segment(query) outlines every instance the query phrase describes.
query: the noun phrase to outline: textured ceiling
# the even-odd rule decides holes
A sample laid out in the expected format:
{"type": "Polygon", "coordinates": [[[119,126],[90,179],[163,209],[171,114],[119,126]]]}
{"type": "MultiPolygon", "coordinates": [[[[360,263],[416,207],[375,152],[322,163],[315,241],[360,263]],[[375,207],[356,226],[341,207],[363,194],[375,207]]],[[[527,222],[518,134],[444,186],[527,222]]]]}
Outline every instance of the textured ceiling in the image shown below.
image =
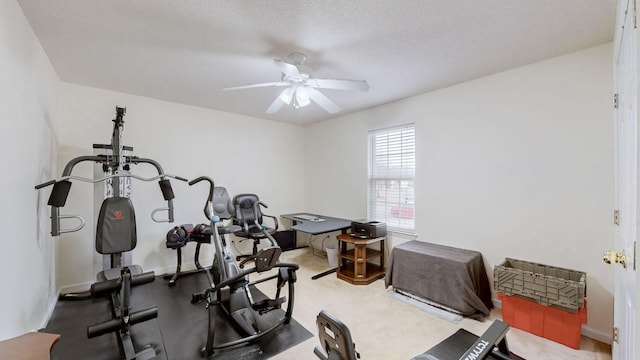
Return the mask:
{"type": "Polygon", "coordinates": [[[611,41],[615,22],[615,0],[344,0],[272,0],[268,1],[222,0],[18,0],[62,81],[279,121],[306,124],[364,109],[611,41]],[[312,69],[314,77],[366,80],[371,88],[366,93],[323,90],[325,94],[343,109],[339,114],[330,115],[315,104],[299,109],[287,105],[275,114],[264,113],[282,89],[273,87],[226,91],[221,88],[264,82],[279,81],[281,74],[272,59],[286,57],[295,50],[307,54],[306,65],[312,69]]]}

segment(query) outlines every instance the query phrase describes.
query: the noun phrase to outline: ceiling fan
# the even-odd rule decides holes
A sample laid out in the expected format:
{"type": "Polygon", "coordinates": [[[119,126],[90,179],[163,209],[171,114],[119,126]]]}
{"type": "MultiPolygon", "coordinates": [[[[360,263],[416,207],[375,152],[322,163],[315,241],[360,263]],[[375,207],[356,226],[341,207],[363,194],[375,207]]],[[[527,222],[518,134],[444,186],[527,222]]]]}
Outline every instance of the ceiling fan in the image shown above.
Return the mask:
{"type": "Polygon", "coordinates": [[[312,100],[328,112],[332,114],[340,111],[340,107],[317,89],[328,89],[352,91],[368,91],[369,87],[366,81],[360,80],[330,79],[320,79],[311,77],[311,70],[303,64],[307,56],[299,52],[294,52],[288,56],[287,60],[275,59],[274,63],[283,74],[280,81],[225,88],[221,90],[235,90],[262,87],[286,87],[279,95],[267,110],[266,113],[275,113],[279,111],[284,104],[288,105],[293,104],[294,107],[299,108],[309,105],[312,100]]]}

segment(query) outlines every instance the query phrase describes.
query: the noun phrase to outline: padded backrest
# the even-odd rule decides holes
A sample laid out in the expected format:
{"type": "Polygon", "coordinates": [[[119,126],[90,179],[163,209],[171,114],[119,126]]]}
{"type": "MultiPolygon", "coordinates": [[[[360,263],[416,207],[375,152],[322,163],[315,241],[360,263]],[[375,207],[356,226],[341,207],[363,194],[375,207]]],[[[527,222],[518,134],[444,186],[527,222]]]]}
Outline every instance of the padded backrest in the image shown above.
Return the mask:
{"type": "Polygon", "coordinates": [[[231,202],[230,197],[225,187],[221,187],[215,186],[213,194],[213,201],[212,199],[214,214],[218,216],[222,219],[229,219],[233,216],[234,208],[231,202]]]}
{"type": "Polygon", "coordinates": [[[101,254],[115,254],[133,250],[137,244],[135,214],[132,202],[129,198],[120,197],[106,198],[102,203],[98,217],[97,226],[95,247],[97,252],[101,254]]]}
{"type": "Polygon", "coordinates": [[[332,314],[322,309],[317,317],[316,321],[320,343],[319,349],[313,351],[319,358],[328,359],[353,360],[357,360],[359,356],[355,349],[355,345],[351,337],[350,331],[346,325],[332,314]],[[316,351],[321,349],[322,352],[316,351]]]}
{"type": "Polygon", "coordinates": [[[262,214],[259,206],[254,206],[259,200],[258,196],[254,194],[240,194],[235,196],[233,200],[234,210],[234,216],[235,220],[239,223],[247,222],[249,226],[253,225],[254,220],[257,220],[257,224],[262,224],[262,214]]]}

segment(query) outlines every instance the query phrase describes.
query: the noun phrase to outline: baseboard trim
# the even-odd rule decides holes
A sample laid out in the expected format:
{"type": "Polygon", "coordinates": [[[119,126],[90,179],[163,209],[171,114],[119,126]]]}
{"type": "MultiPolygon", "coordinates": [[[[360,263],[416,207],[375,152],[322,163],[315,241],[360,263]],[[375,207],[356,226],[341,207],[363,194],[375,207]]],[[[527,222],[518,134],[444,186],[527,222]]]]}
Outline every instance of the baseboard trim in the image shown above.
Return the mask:
{"type": "Polygon", "coordinates": [[[608,334],[603,332],[599,330],[597,330],[587,325],[582,325],[581,332],[583,336],[588,337],[594,340],[599,341],[603,343],[611,345],[612,343],[612,334],[608,334]]]}
{"type": "MultiPolygon", "coordinates": [[[[88,281],[90,282],[85,282],[68,285],[61,287],[58,292],[58,295],[71,292],[75,292],[86,291],[90,289],[90,286],[96,281],[88,281]]],[[[174,273],[176,269],[175,265],[160,268],[146,269],[144,271],[153,271],[156,276],[161,276],[174,273]]],[[[182,264],[181,269],[184,272],[189,271],[197,269],[196,268],[195,262],[188,262],[182,264]]],[[[204,264],[210,263],[212,261],[209,259],[205,259],[204,264]]]]}

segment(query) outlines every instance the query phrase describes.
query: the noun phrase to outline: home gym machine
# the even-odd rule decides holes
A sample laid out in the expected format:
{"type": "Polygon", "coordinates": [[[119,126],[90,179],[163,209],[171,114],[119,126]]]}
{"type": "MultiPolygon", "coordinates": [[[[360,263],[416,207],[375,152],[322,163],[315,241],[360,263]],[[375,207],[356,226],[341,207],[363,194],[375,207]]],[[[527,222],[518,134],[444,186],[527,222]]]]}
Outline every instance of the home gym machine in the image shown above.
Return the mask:
{"type": "MultiPolygon", "coordinates": [[[[458,329],[455,333],[425,352],[412,358],[412,360],[526,360],[510,352],[507,344],[506,335],[509,329],[509,325],[499,320],[495,320],[481,336],[477,336],[464,329],[458,329]]],[[[314,353],[320,360],[356,360],[360,358],[360,354],[355,349],[349,328],[339,319],[325,310],[321,310],[316,319],[320,344],[314,348],[314,353]]]]}
{"type": "Polygon", "coordinates": [[[176,176],[165,174],[161,166],[154,160],[135,157],[128,153],[133,149],[122,145],[122,135],[124,123],[125,108],[116,107],[111,145],[98,146],[108,150],[107,154],[76,157],[66,164],[62,177],[36,186],[36,190],[53,185],[52,191],[48,201],[51,208],[51,236],[78,231],[84,227],[85,221],[80,215],[60,215],[60,208],[65,205],[73,180],[91,183],[105,183],[105,198],[98,214],[95,238],[95,250],[109,260],[97,275],[97,282],[92,284],[89,291],[61,295],[61,299],[79,300],[106,296],[110,299],[112,319],[88,326],[87,331],[88,339],[116,331],[120,348],[126,359],[146,360],[156,357],[156,352],[152,347],[146,346],[140,351],[136,351],[130,332],[131,326],[157,317],[157,308],[153,306],[142,310],[132,311],[130,303],[131,287],[154,281],[155,277],[154,272],[143,272],[141,266],[128,264],[123,255],[134,249],[137,243],[135,214],[130,198],[131,178],[147,182],[158,180],[164,198],[167,202],[167,207],[155,209],[150,217],[157,222],[173,222],[173,201],[174,196],[169,179],[188,180],[176,176]],[[97,179],[90,179],[71,175],[74,167],[83,162],[93,162],[101,165],[105,175],[97,179]],[[147,178],[130,173],[131,165],[150,164],[157,170],[158,176],[147,178]],[[61,229],[60,219],[75,218],[80,222],[76,228],[61,229]],[[168,218],[159,220],[156,213],[167,210],[168,218]]]}
{"type": "MultiPolygon", "coordinates": [[[[292,315],[294,300],[294,286],[298,265],[278,261],[282,250],[265,229],[265,236],[270,240],[270,245],[258,251],[256,255],[238,262],[227,246],[225,235],[237,231],[237,225],[225,226],[217,213],[233,213],[226,190],[215,186],[213,180],[207,177],[200,177],[189,182],[191,186],[203,180],[209,182],[209,193],[204,210],[205,215],[210,221],[209,233],[215,250],[215,255],[211,271],[206,271],[211,286],[192,296],[192,304],[205,300],[208,311],[208,333],[205,346],[201,350],[202,357],[212,356],[216,350],[252,342],[272,332],[281,326],[290,322],[292,315]],[[216,326],[216,318],[226,316],[241,334],[240,338],[222,343],[215,344],[216,326]],[[254,287],[258,284],[264,283],[273,280],[276,284],[275,295],[272,299],[254,287]],[[280,319],[265,315],[274,310],[282,311],[282,305],[287,302],[286,309],[280,319]],[[280,294],[286,284],[288,295],[281,298],[280,294]],[[255,282],[250,280],[250,274],[260,274],[255,282]],[[249,264],[254,265],[250,268],[244,269],[249,264]]],[[[252,204],[254,211],[258,212],[260,206],[266,206],[260,200],[252,204]]],[[[262,226],[256,223],[251,225],[262,226]]]]}

